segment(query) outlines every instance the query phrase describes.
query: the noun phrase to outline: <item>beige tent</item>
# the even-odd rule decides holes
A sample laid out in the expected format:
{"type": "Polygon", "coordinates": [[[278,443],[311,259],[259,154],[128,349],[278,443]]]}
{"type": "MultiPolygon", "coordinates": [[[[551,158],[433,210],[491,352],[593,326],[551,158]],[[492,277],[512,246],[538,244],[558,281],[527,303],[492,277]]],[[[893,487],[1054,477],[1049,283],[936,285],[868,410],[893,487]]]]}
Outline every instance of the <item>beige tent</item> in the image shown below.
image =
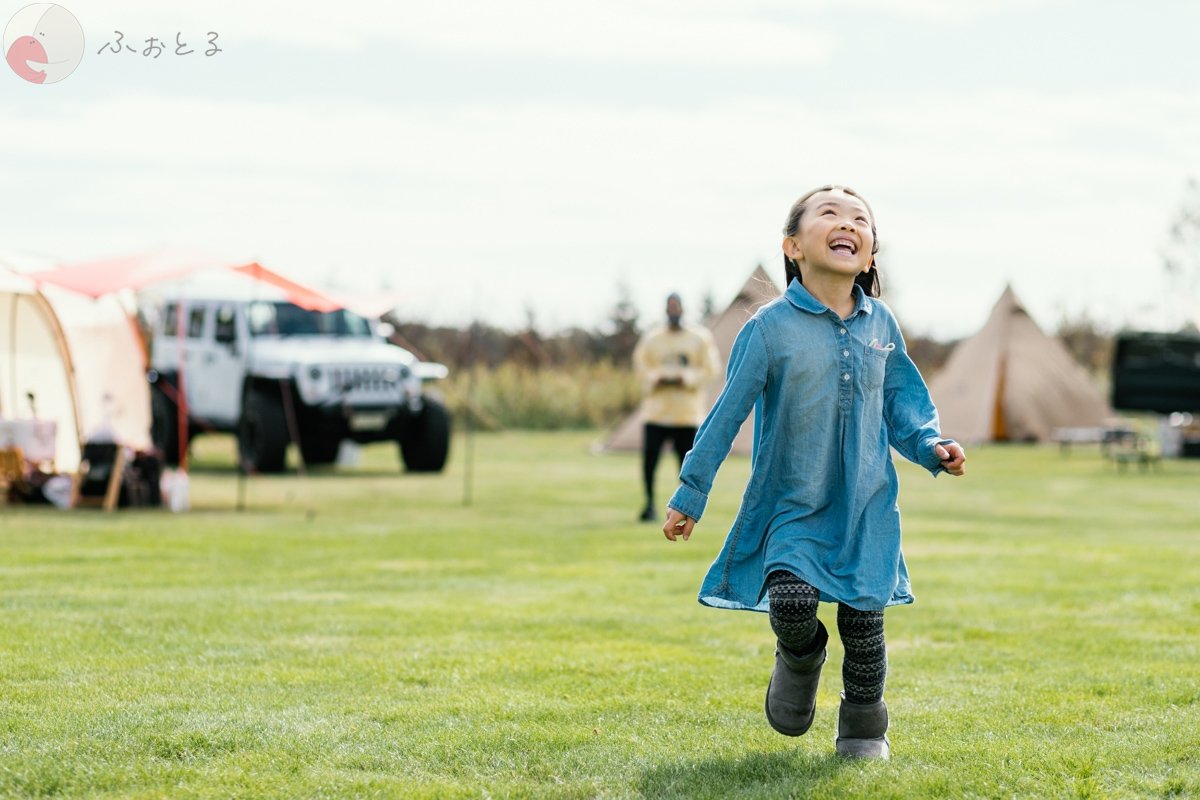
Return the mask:
{"type": "Polygon", "coordinates": [[[54,464],[59,471],[72,471],[78,466],[81,440],[109,427],[116,440],[137,448],[149,448],[150,406],[143,351],[133,320],[114,296],[95,300],[50,286],[39,292],[28,277],[0,268],[0,418],[19,420],[36,419],[55,422],[54,464]]]}
{"type": "Polygon", "coordinates": [[[1013,441],[1047,441],[1056,427],[1089,427],[1102,425],[1111,412],[1103,396],[1060,341],[1041,332],[1009,287],[1005,289],[981,331],[956,346],[942,370],[930,381],[930,390],[939,411],[944,435],[968,442],[1013,441]]]}
{"type": "MultiPolygon", "coordinates": [[[[713,380],[708,389],[709,406],[715,401],[725,384],[724,366],[727,362],[736,336],[746,322],[759,307],[781,294],[761,265],[756,268],[727,308],[708,323],[721,358],[720,375],[713,380]]],[[[642,446],[644,415],[642,409],[638,409],[626,418],[616,429],[603,447],[607,450],[640,450],[642,446]]],[[[753,411],[734,441],[732,453],[749,455],[751,451],[753,424],[753,411]]]]}

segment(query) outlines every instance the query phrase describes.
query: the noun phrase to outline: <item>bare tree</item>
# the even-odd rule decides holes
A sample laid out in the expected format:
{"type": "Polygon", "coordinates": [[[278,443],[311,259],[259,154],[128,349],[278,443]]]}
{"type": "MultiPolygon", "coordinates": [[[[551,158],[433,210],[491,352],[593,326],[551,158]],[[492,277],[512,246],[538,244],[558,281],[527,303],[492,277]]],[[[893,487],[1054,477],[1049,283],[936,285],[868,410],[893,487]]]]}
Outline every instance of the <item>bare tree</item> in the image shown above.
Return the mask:
{"type": "Polygon", "coordinates": [[[1164,266],[1169,282],[1169,295],[1182,307],[1180,315],[1185,325],[1200,326],[1200,315],[1197,310],[1200,299],[1200,181],[1193,177],[1188,180],[1184,198],[1170,225],[1167,246],[1164,252],[1164,266]]]}
{"type": "Polygon", "coordinates": [[[613,363],[626,366],[630,364],[633,350],[640,336],[639,313],[632,299],[632,291],[628,283],[623,280],[617,284],[617,300],[608,316],[607,327],[610,332],[606,338],[606,351],[604,355],[613,363]]]}
{"type": "Polygon", "coordinates": [[[1085,311],[1077,316],[1072,317],[1064,315],[1059,321],[1056,334],[1078,363],[1094,375],[1106,374],[1111,366],[1114,342],[1113,336],[1103,325],[1085,311]]]}
{"type": "Polygon", "coordinates": [[[713,320],[719,312],[717,310],[715,298],[710,287],[705,293],[702,299],[701,322],[707,324],[713,320]]]}

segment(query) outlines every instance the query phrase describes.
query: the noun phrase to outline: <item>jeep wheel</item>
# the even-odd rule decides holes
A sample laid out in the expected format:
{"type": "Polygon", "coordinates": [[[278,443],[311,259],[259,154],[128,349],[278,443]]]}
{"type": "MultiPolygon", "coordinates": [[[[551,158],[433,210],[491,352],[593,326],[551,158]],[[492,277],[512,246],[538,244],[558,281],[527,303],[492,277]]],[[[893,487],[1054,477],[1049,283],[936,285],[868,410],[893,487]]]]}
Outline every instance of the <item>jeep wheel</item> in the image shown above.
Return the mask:
{"type": "Polygon", "coordinates": [[[278,473],[284,470],[287,447],[289,440],[287,426],[279,396],[253,389],[246,395],[238,428],[239,467],[243,472],[278,473]]]}
{"type": "Polygon", "coordinates": [[[177,466],[180,460],[179,443],[178,409],[175,401],[169,398],[161,387],[156,382],[150,386],[151,398],[151,438],[153,445],[162,455],[164,463],[171,466],[177,466]]]}
{"type": "Polygon", "coordinates": [[[300,451],[305,464],[309,466],[329,465],[336,461],[341,442],[341,437],[311,433],[306,437],[302,434],[300,438],[300,451]]]}
{"type": "Polygon", "coordinates": [[[411,472],[439,472],[444,468],[448,455],[450,441],[451,423],[449,412],[443,404],[426,395],[421,411],[408,422],[400,436],[399,445],[405,468],[411,472]]]}

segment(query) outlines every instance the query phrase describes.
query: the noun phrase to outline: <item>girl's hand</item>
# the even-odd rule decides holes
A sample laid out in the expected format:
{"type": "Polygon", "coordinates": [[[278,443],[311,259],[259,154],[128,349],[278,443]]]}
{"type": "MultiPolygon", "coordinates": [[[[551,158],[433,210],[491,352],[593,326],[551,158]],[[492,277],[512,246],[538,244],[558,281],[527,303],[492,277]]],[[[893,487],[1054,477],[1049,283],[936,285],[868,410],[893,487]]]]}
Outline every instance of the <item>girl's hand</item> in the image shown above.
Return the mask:
{"type": "Polygon", "coordinates": [[[663,527],[663,532],[667,539],[674,542],[680,535],[685,542],[689,539],[696,521],[674,509],[668,507],[667,520],[663,527]]]}
{"type": "Polygon", "coordinates": [[[966,457],[963,448],[955,442],[951,442],[944,445],[940,444],[935,446],[935,453],[941,461],[941,466],[949,473],[956,476],[964,475],[966,457]]]}

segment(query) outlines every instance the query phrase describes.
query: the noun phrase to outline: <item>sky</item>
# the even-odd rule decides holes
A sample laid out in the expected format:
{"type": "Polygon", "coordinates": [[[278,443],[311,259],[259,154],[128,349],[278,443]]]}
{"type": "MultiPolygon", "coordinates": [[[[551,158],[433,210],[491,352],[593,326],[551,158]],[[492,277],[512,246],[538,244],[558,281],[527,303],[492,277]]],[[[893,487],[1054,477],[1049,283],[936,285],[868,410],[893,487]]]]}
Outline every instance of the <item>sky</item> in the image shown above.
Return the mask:
{"type": "MultiPolygon", "coordinates": [[[[66,263],[166,248],[202,249],[237,263],[252,260],[321,288],[360,293],[396,292],[401,319],[458,325],[473,319],[515,329],[532,318],[540,330],[600,326],[624,291],[647,324],[661,319],[666,294],[679,291],[693,320],[706,296],[725,306],[759,262],[781,282],[780,230],[792,201],[814,185],[849,184],[870,201],[877,219],[885,297],[909,333],[949,340],[978,330],[1007,283],[1044,328],[1086,314],[1109,328],[1171,329],[1200,311],[1162,269],[1170,221],[1185,199],[1188,177],[1200,177],[1200,3],[1049,0],[787,0],[467,0],[328,3],[235,1],[67,0],[86,37],[83,59],[72,75],[54,84],[32,85],[7,69],[0,79],[0,167],[8,191],[0,221],[0,250],[66,263]],[[151,36],[168,45],[157,58],[143,53],[151,36]],[[206,56],[212,32],[220,52],[206,56]]],[[[1,22],[26,4],[0,3],[1,22]]]]}

